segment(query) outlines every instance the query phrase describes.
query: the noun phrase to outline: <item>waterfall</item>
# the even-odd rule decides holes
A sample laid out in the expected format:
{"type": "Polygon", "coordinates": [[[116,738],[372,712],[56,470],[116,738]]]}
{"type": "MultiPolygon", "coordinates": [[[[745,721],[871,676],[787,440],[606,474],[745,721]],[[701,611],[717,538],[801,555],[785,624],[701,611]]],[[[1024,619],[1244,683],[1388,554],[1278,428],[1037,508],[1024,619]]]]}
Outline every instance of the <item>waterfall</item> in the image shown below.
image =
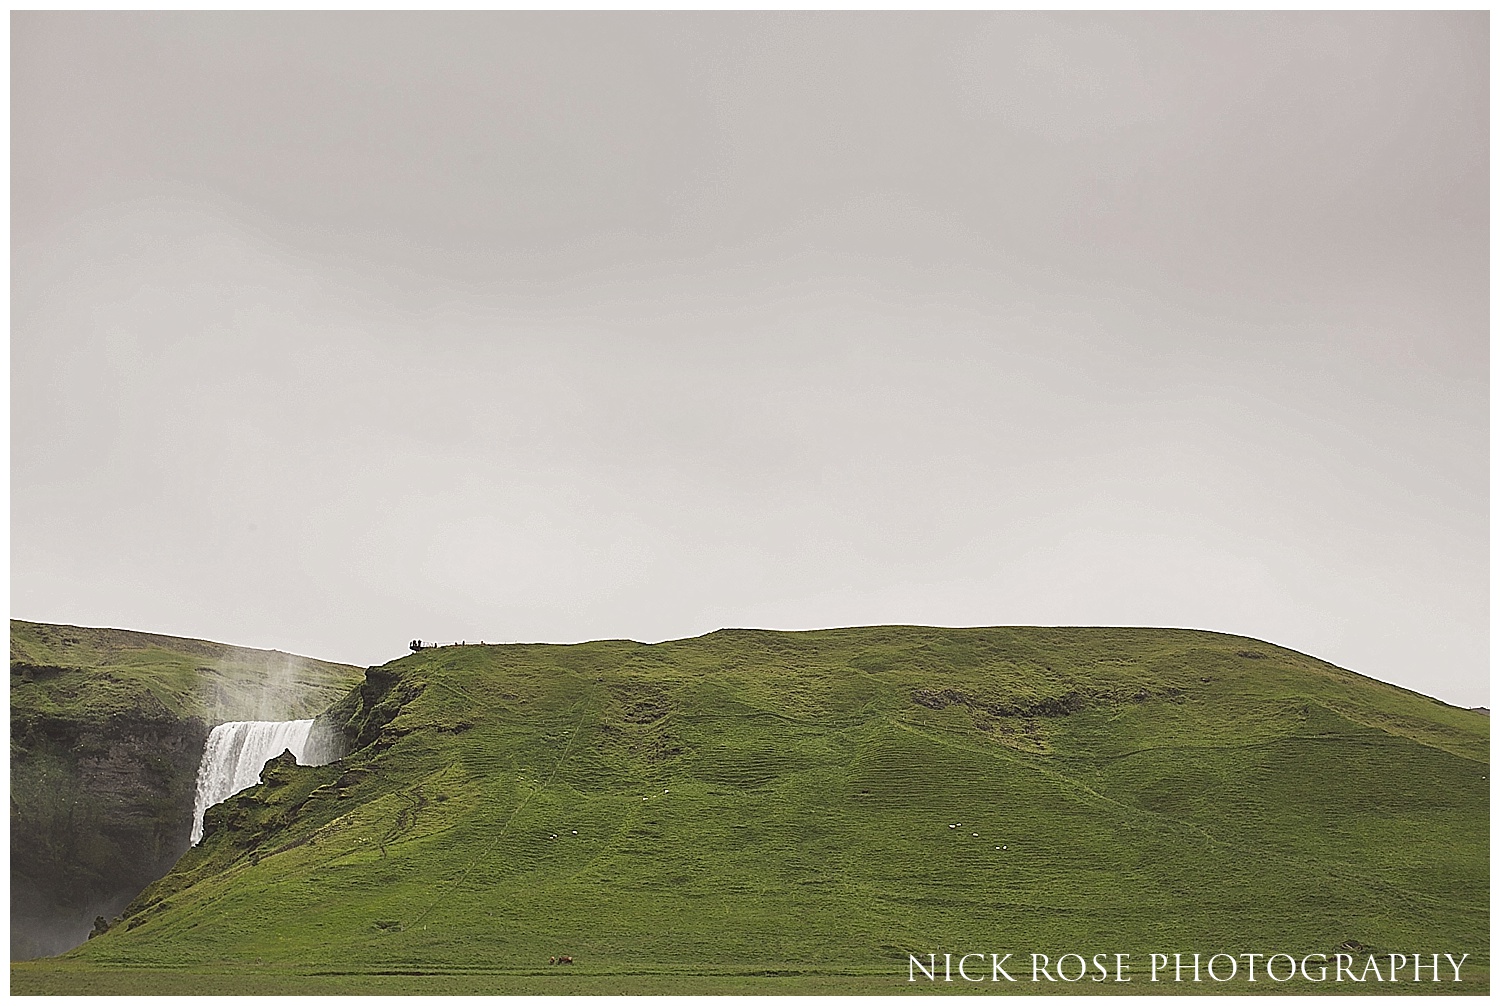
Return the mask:
{"type": "Polygon", "coordinates": [[[308,742],[314,720],[289,721],[240,721],[223,723],[213,728],[207,739],[197,778],[191,845],[197,845],[202,838],[204,815],[208,808],[258,783],[265,763],[289,749],[300,764],[312,764],[316,759],[308,759],[308,742]]]}

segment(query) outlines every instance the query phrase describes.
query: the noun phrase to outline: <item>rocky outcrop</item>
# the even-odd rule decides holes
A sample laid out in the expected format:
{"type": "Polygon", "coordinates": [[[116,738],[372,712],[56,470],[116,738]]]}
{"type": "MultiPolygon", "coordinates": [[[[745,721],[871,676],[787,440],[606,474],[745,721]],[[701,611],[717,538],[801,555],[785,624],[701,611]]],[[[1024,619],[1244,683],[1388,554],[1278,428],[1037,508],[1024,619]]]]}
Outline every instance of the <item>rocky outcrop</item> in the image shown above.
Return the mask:
{"type": "Polygon", "coordinates": [[[314,720],[313,735],[320,743],[332,746],[337,750],[337,756],[375,744],[377,748],[388,746],[392,738],[385,729],[399,714],[404,707],[422,693],[426,686],[426,681],[414,679],[388,667],[371,667],[365,673],[365,680],[314,720]]]}

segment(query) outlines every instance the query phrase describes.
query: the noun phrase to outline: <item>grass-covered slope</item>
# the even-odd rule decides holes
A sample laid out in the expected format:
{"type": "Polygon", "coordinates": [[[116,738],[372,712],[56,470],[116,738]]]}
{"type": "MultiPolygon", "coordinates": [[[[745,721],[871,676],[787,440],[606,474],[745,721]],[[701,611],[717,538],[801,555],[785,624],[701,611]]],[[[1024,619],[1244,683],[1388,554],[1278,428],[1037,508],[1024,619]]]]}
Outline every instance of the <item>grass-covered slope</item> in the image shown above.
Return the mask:
{"type": "Polygon", "coordinates": [[[210,724],[240,719],[294,719],[315,715],[360,679],[364,669],[276,651],[238,647],[215,642],[116,629],[81,627],[11,620],[11,697],[13,713],[32,717],[61,716],[78,719],[97,719],[123,712],[159,709],[179,719],[196,718],[210,724]]]}
{"type": "Polygon", "coordinates": [[[66,949],[84,940],[96,915],[114,916],[148,883],[162,876],[188,846],[195,776],[208,729],[230,719],[307,717],[324,708],[361,678],[362,669],[282,653],[129,631],[11,621],[11,861],[12,957],[31,957],[66,949]]]}
{"type": "MultiPolygon", "coordinates": [[[[679,642],[445,647],[378,667],[330,713],[355,748],[341,763],[313,769],[284,765],[210,815],[210,836],[134,903],[125,922],[59,961],[14,967],[13,990],[205,990],[204,981],[232,981],[235,990],[569,991],[896,991],[907,987],[907,953],[1133,953],[1139,967],[1151,952],[1330,953],[1348,940],[1381,952],[1469,953],[1464,986],[1404,986],[1404,991],[1483,991],[1488,968],[1488,718],[1247,638],[1178,630],[878,627],[799,633],[729,630],[679,642]],[[547,966],[558,953],[576,958],[572,968],[547,966]]],[[[1079,990],[1161,991],[1139,984],[1079,990]]]]}

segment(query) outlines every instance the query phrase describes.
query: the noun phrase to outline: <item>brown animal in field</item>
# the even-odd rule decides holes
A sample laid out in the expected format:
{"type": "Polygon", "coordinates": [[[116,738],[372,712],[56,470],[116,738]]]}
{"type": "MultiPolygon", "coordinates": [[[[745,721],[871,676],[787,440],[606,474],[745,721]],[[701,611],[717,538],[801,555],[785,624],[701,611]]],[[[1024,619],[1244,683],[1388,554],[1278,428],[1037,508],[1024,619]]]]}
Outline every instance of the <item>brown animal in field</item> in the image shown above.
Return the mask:
{"type": "Polygon", "coordinates": [[[557,963],[562,964],[568,964],[570,965],[574,963],[573,958],[570,956],[564,955],[557,958],[557,963]]]}

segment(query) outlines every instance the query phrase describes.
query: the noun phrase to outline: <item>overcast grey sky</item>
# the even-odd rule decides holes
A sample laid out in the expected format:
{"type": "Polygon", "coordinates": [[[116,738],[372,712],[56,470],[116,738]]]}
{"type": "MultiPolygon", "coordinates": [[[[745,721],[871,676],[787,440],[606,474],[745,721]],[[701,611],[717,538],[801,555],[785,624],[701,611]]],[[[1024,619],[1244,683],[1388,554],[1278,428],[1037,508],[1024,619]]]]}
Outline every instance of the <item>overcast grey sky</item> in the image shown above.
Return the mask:
{"type": "Polygon", "coordinates": [[[12,604],[17,617],[154,630],[370,664],[401,654],[408,639],[564,640],[685,637],[725,626],[1124,624],[1200,627],[1261,637],[1463,705],[1488,704],[1488,14],[604,15],[12,14],[12,604]]]}

